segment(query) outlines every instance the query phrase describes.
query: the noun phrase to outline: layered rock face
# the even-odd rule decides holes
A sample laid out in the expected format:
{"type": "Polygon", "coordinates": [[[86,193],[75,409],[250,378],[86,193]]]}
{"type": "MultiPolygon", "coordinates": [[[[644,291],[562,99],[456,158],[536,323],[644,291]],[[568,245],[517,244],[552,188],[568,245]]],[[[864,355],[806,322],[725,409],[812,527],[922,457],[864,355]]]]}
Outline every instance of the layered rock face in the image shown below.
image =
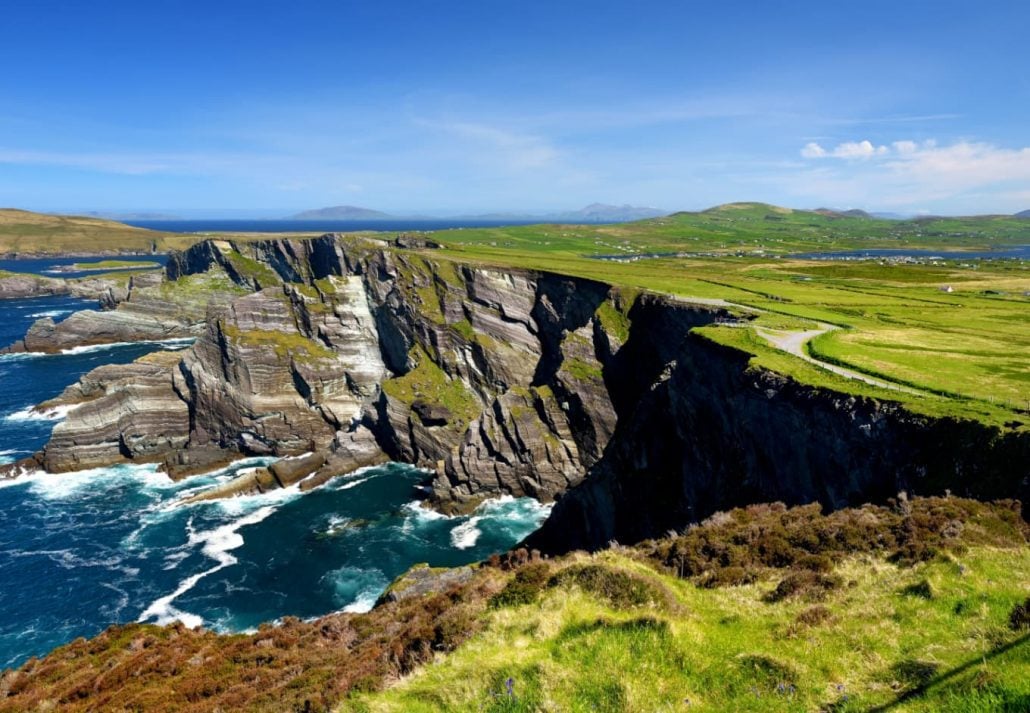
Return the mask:
{"type": "Polygon", "coordinates": [[[236,300],[224,315],[212,321],[203,336],[183,360],[175,379],[193,407],[193,444],[215,444],[253,454],[282,454],[327,449],[339,431],[360,423],[363,407],[378,391],[380,382],[388,375],[379,352],[374,324],[364,292],[356,278],[329,278],[323,283],[331,292],[287,286],[269,288],[236,300]]]}
{"type": "Polygon", "coordinates": [[[56,425],[44,453],[42,464],[50,473],[103,466],[125,460],[150,461],[162,458],[166,453],[186,446],[189,439],[190,422],[188,405],[174,389],[172,375],[181,355],[171,352],[157,352],[130,364],[102,366],[90,372],[57,399],[41,406],[45,408],[65,407],[71,409],[66,419],[56,425]]]}
{"type": "Polygon", "coordinates": [[[13,274],[0,277],[0,299],[11,299],[70,294],[70,288],[64,280],[54,279],[25,274],[13,274]]]}
{"type": "Polygon", "coordinates": [[[533,543],[552,551],[646,538],[703,518],[714,510],[760,500],[821,501],[832,507],[891,495],[904,488],[924,495],[946,489],[979,497],[1027,496],[1030,437],[980,426],[918,417],[895,406],[809,388],[764,371],[748,369],[748,355],[716,345],[690,331],[727,315],[716,307],[686,305],[582,279],[549,274],[499,270],[452,262],[444,251],[395,249],[382,243],[329,235],[317,239],[202,243],[169,261],[167,281],[134,288],[113,313],[130,313],[149,302],[198,334],[195,345],[181,355],[140,362],[117,377],[96,371],[66,395],[66,403],[81,403],[56,430],[42,457],[49,470],[133,460],[163,460],[172,475],[183,476],[245,454],[291,457],[283,466],[248,473],[216,496],[294,484],[310,487],[340,473],[389,458],[431,468],[433,498],[438,506],[460,509],[501,493],[560,501],[533,543]]]}
{"type": "Polygon", "coordinates": [[[102,283],[91,285],[84,293],[82,284],[72,294],[100,299],[102,310],[80,310],[57,324],[49,317],[41,318],[30,327],[24,339],[8,347],[3,351],[54,353],[78,347],[117,343],[191,338],[201,334],[212,311],[225,308],[232,299],[244,293],[246,289],[234,283],[223,273],[213,272],[196,276],[172,287],[161,272],[133,276],[126,287],[102,283]]]}
{"type": "MultiPolygon", "coordinates": [[[[130,460],[164,458],[172,474],[189,474],[240,455],[292,456],[311,451],[327,455],[314,480],[389,457],[435,469],[434,493],[440,502],[474,504],[484,497],[505,493],[551,499],[579,481],[603,451],[617,420],[601,373],[620,340],[608,332],[598,310],[618,316],[618,295],[602,284],[553,276],[507,273],[428,259],[422,254],[388,251],[376,242],[351,243],[329,236],[311,241],[271,241],[237,245],[221,242],[204,243],[169,261],[168,282],[135,289],[113,314],[123,319],[145,301],[203,281],[218,285],[225,279],[241,294],[213,308],[209,298],[201,334],[182,358],[163,362],[162,395],[177,398],[188,414],[185,443],[180,422],[162,424],[124,415],[148,412],[155,394],[121,388],[104,395],[91,384],[108,378],[102,372],[89,375],[62,403],[79,403],[82,391],[95,398],[71,411],[44,452],[44,463],[56,470],[130,460]],[[133,430],[150,433],[153,447],[129,449],[133,430]],[[105,409],[108,416],[102,429],[96,420],[105,409]]],[[[142,366],[124,370],[125,381],[142,377],[142,366]]],[[[46,345],[65,344],[61,335],[47,335],[46,345]]],[[[93,313],[79,313],[67,321],[91,321],[93,313]]]]}
{"type": "Polygon", "coordinates": [[[127,292],[117,281],[100,278],[92,278],[72,280],[46,277],[30,274],[10,273],[0,273],[0,299],[14,299],[66,295],[95,299],[113,305],[127,296],[127,292]]]}

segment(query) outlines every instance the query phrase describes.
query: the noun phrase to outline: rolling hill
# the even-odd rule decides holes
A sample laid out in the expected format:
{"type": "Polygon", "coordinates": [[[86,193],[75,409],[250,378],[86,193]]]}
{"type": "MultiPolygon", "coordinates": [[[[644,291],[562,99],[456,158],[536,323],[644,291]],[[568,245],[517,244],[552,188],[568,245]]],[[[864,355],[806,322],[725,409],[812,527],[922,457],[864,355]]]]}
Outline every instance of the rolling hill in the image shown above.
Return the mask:
{"type": "Polygon", "coordinates": [[[164,252],[171,249],[185,248],[196,241],[195,237],[155,232],[100,218],[77,216],[62,216],[37,213],[15,209],[0,209],[0,255],[68,254],[97,255],[103,254],[164,252]]]}

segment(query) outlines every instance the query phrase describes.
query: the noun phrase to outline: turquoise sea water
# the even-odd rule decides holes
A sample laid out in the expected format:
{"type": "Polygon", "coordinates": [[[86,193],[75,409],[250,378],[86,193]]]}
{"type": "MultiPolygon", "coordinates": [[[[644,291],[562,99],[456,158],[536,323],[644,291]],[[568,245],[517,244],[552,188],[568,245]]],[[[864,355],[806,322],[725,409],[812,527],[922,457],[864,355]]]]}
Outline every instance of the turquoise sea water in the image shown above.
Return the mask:
{"type": "MultiPolygon", "coordinates": [[[[436,566],[465,564],[509,548],[540,525],[548,509],[532,500],[507,498],[487,502],[469,516],[447,517],[419,507],[417,498],[426,474],[406,465],[394,464],[363,470],[302,495],[297,489],[186,506],[177,503],[185,495],[268,461],[249,459],[224,470],[175,483],[151,466],[126,465],[68,474],[29,473],[13,481],[0,481],[0,667],[13,666],[77,637],[95,634],[110,624],[140,620],[159,622],[178,620],[223,631],[243,631],[287,615],[314,617],[334,610],[366,610],[394,577],[420,561],[436,566]]],[[[54,356],[0,356],[0,461],[11,462],[43,446],[58,414],[43,419],[31,412],[30,406],[54,396],[83,373],[103,363],[126,362],[159,348],[184,348],[181,343],[92,348],[54,356]]],[[[58,319],[91,303],[65,297],[0,302],[0,342],[7,344],[22,336],[31,322],[43,313],[58,319]]]]}

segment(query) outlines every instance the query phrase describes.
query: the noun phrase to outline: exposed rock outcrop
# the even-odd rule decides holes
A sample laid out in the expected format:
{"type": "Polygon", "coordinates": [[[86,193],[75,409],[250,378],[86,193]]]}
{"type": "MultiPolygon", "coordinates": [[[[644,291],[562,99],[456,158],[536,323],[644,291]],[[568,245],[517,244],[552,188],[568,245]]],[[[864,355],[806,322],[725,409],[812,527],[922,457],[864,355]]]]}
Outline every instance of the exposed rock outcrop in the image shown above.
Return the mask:
{"type": "Polygon", "coordinates": [[[194,338],[202,332],[209,317],[223,309],[235,298],[246,292],[245,288],[235,284],[223,273],[214,271],[175,282],[167,281],[161,273],[149,273],[133,276],[125,287],[103,283],[92,286],[89,296],[99,299],[102,309],[77,311],[60,323],[46,316],[32,325],[23,339],[2,351],[54,353],[79,347],[119,343],[194,338]]]}
{"type": "Polygon", "coordinates": [[[22,274],[0,274],[0,299],[13,299],[70,294],[70,288],[65,280],[49,278],[28,274],[22,274]]]}
{"type": "Polygon", "coordinates": [[[98,300],[112,306],[127,296],[127,291],[119,281],[100,278],[90,278],[70,280],[20,273],[5,273],[0,270],[0,299],[16,299],[67,295],[98,300]]]}
{"type": "MultiPolygon", "coordinates": [[[[898,406],[811,388],[748,366],[748,355],[709,342],[691,330],[729,316],[717,306],[692,306],[579,278],[460,264],[441,251],[405,251],[374,241],[328,235],[316,239],[202,243],[168,261],[168,281],[135,286],[112,314],[132,321],[144,308],[199,338],[180,358],[154,359],[129,367],[119,379],[96,373],[79,386],[84,404],[70,412],[43,454],[49,469],[162,457],[169,472],[181,477],[247,454],[310,458],[249,474],[225,488],[233,494],[299,483],[306,489],[340,473],[390,458],[434,470],[432,496],[439,507],[468,508],[484,498],[506,493],[560,501],[534,543],[552,551],[640,539],[701,519],[714,510],[758,500],[821,501],[833,507],[889,495],[904,487],[923,494],[950,488],[960,495],[1027,497],[1030,434],[912,415],[898,406]]],[[[41,340],[63,344],[62,325],[41,340]]]]}
{"type": "Polygon", "coordinates": [[[44,453],[43,464],[48,472],[58,472],[103,466],[124,460],[160,462],[168,453],[184,447],[188,443],[190,422],[188,405],[174,390],[172,380],[173,369],[181,357],[175,352],[157,352],[128,365],[108,365],[94,369],[57,399],[44,405],[48,407],[64,406],[72,407],[65,419],[56,425],[44,453]]]}

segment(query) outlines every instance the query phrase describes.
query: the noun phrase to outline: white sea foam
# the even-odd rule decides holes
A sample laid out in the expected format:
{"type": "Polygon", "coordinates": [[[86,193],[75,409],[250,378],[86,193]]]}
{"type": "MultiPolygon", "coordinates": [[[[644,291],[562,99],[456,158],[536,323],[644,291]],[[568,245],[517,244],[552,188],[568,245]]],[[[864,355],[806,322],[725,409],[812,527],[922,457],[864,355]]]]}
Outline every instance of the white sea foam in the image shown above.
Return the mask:
{"type": "Polygon", "coordinates": [[[30,484],[36,475],[42,471],[32,470],[22,467],[19,472],[8,478],[0,479],[0,489],[5,488],[30,484]]]}
{"type": "Polygon", "coordinates": [[[450,539],[452,546],[458,549],[467,549],[474,546],[482,533],[477,525],[483,518],[474,516],[470,518],[466,522],[459,525],[452,530],[450,534],[450,539]]]}
{"type": "Polygon", "coordinates": [[[125,346],[148,345],[154,345],[161,346],[167,350],[173,351],[187,348],[195,342],[195,338],[191,337],[173,338],[162,340],[146,340],[131,342],[118,342],[79,346],[61,350],[61,354],[68,355],[74,355],[120,348],[125,346]]]}
{"type": "Polygon", "coordinates": [[[65,314],[69,314],[74,310],[60,309],[31,313],[29,317],[37,319],[47,317],[53,318],[65,315],[65,314]]]}
{"type": "Polygon", "coordinates": [[[56,421],[63,420],[78,405],[62,405],[40,411],[34,406],[29,406],[10,414],[5,417],[5,421],[56,421]]]}
{"type": "Polygon", "coordinates": [[[49,473],[37,471],[28,476],[28,481],[31,491],[36,495],[47,500],[66,500],[97,491],[97,487],[103,488],[127,480],[142,480],[144,486],[153,486],[171,482],[167,476],[157,472],[157,464],[120,464],[115,466],[62,473],[49,473]]]}
{"type": "Polygon", "coordinates": [[[189,535],[188,545],[194,546],[201,544],[201,553],[217,562],[214,566],[184,579],[174,591],[167,595],[159,598],[149,605],[138,618],[140,622],[152,620],[159,624],[167,624],[178,620],[190,628],[196,628],[203,624],[202,617],[176,608],[172,602],[190,590],[202,579],[214,573],[237,563],[237,558],[230,552],[244,545],[244,537],[238,533],[241,528],[261,522],[273,513],[276,508],[271,506],[265,506],[231,522],[208,531],[200,532],[193,531],[192,524],[188,525],[189,535]]]}
{"type": "Polygon", "coordinates": [[[272,507],[273,510],[303,495],[299,488],[299,484],[295,484],[289,487],[273,490],[263,493],[259,493],[237,496],[214,501],[207,501],[207,503],[216,507],[227,515],[237,517],[254,511],[259,508],[272,507]]]}
{"type": "Polygon", "coordinates": [[[516,498],[510,495],[503,495],[483,501],[465,521],[453,528],[450,533],[450,542],[454,548],[464,550],[475,546],[485,530],[493,531],[500,530],[518,541],[539,527],[550,512],[552,506],[529,498],[516,498]]]}
{"type": "Polygon", "coordinates": [[[324,534],[332,536],[337,534],[347,529],[347,526],[352,522],[352,518],[335,515],[331,515],[328,520],[324,533],[324,534]]]}
{"type": "Polygon", "coordinates": [[[46,357],[50,355],[44,353],[32,352],[17,352],[15,353],[10,353],[0,354],[0,362],[20,361],[46,357]]]}
{"type": "Polygon", "coordinates": [[[390,583],[385,574],[377,569],[366,569],[350,566],[345,566],[329,572],[322,578],[330,580],[340,600],[349,601],[341,610],[345,612],[362,613],[371,610],[381,594],[390,583]]]}
{"type": "Polygon", "coordinates": [[[356,600],[351,604],[344,607],[342,611],[350,613],[364,613],[370,611],[374,606],[383,590],[384,589],[376,585],[360,592],[356,600]]]}
{"type": "Polygon", "coordinates": [[[339,490],[344,490],[351,489],[371,480],[375,477],[373,474],[369,476],[349,481],[341,485],[340,485],[335,489],[339,490]]]}
{"type": "Polygon", "coordinates": [[[405,504],[401,509],[405,512],[407,517],[417,522],[421,523],[439,520],[449,520],[458,517],[444,514],[423,505],[423,501],[418,500],[414,500],[405,504]]]}
{"type": "Polygon", "coordinates": [[[20,456],[28,454],[30,452],[14,449],[9,449],[5,450],[0,450],[0,465],[5,465],[14,462],[19,459],[20,456]]]}

